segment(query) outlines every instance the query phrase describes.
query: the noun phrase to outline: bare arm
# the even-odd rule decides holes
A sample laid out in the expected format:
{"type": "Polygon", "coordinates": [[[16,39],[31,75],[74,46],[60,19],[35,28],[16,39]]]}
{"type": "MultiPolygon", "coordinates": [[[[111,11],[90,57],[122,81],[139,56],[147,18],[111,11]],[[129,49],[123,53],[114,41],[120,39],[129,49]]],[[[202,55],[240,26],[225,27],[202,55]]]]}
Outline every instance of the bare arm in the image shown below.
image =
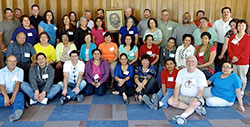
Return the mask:
{"type": "Polygon", "coordinates": [[[246,111],[245,110],[243,103],[242,97],[241,96],[240,89],[235,89],[235,90],[239,104],[239,110],[242,112],[246,111]]]}
{"type": "Polygon", "coordinates": [[[15,100],[17,94],[19,90],[21,82],[17,81],[19,82],[16,82],[13,93],[11,98],[11,102],[9,103],[13,104],[15,100]]]}
{"type": "Polygon", "coordinates": [[[123,35],[119,34],[119,39],[118,37],[119,45],[123,44],[122,43],[121,40],[122,36],[123,35]]]}
{"type": "Polygon", "coordinates": [[[10,102],[9,97],[3,84],[0,84],[0,90],[2,94],[4,97],[4,106],[9,106],[10,104],[10,102]]]}
{"type": "Polygon", "coordinates": [[[79,87],[82,80],[83,74],[83,72],[79,72],[77,80],[76,87],[80,88],[79,87]]]}
{"type": "Polygon", "coordinates": [[[138,34],[135,34],[135,45],[139,44],[138,43],[139,38],[138,40],[139,37],[138,34]]]}
{"type": "Polygon", "coordinates": [[[227,49],[229,38],[225,37],[224,39],[224,43],[222,49],[220,56],[221,58],[220,59],[223,57],[227,49]]]}
{"type": "Polygon", "coordinates": [[[164,97],[166,93],[166,84],[162,84],[162,89],[161,87],[163,95],[164,97]]]}
{"type": "Polygon", "coordinates": [[[159,40],[154,44],[158,46],[159,45],[162,43],[162,40],[159,40]]]}
{"type": "Polygon", "coordinates": [[[212,64],[213,64],[214,60],[216,56],[216,51],[214,51],[210,53],[210,56],[209,61],[204,64],[200,65],[197,65],[198,68],[201,68],[209,66],[212,64]]]}
{"type": "Polygon", "coordinates": [[[38,34],[42,33],[44,30],[41,26],[38,26],[38,34]]]}
{"type": "Polygon", "coordinates": [[[134,52],[135,56],[133,60],[132,60],[130,64],[132,64],[137,61],[138,57],[138,51],[134,52]]]}

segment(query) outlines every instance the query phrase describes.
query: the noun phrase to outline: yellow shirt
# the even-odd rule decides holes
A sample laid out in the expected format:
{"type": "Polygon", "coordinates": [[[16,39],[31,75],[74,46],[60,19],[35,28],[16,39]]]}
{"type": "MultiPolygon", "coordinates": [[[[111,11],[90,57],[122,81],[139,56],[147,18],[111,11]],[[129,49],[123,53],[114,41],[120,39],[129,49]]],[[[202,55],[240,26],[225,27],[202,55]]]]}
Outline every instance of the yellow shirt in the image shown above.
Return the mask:
{"type": "Polygon", "coordinates": [[[38,44],[34,45],[34,50],[35,48],[36,53],[40,53],[41,52],[45,54],[47,58],[47,62],[49,62],[51,59],[54,63],[56,60],[56,52],[54,48],[51,44],[49,46],[45,47],[42,46],[41,43],[36,43],[38,44]]]}

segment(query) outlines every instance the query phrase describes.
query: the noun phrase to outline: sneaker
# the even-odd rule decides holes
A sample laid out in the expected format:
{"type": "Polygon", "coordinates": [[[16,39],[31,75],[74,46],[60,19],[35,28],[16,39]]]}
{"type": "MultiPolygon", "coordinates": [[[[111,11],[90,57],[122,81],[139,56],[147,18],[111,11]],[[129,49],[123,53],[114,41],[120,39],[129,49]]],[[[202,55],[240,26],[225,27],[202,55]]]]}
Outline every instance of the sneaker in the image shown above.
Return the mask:
{"type": "Polygon", "coordinates": [[[20,119],[23,113],[23,110],[19,109],[17,109],[14,113],[9,116],[9,121],[12,122],[20,119]]]}
{"type": "Polygon", "coordinates": [[[187,123],[187,122],[186,118],[183,117],[179,115],[174,115],[172,118],[173,121],[179,125],[183,125],[187,123]]]}
{"type": "Polygon", "coordinates": [[[37,103],[37,101],[35,101],[32,99],[30,99],[30,105],[33,105],[37,103]]]}
{"type": "Polygon", "coordinates": [[[241,97],[244,97],[244,91],[239,92],[241,93],[241,97]]]}
{"type": "Polygon", "coordinates": [[[154,105],[154,110],[157,110],[159,106],[159,100],[157,94],[153,94],[151,100],[152,98],[152,102],[154,105]]]}
{"type": "Polygon", "coordinates": [[[69,100],[66,96],[62,96],[60,99],[60,103],[61,105],[66,104],[69,100]]]}
{"type": "Polygon", "coordinates": [[[154,105],[151,101],[148,96],[144,94],[143,96],[143,100],[147,106],[151,108],[152,109],[154,109],[154,105]]]}
{"type": "Polygon", "coordinates": [[[81,95],[77,95],[77,102],[79,103],[83,102],[84,97],[83,97],[82,93],[81,95]]]}
{"type": "Polygon", "coordinates": [[[44,98],[41,103],[41,104],[46,105],[47,105],[48,99],[49,98],[44,98]]]}
{"type": "Polygon", "coordinates": [[[205,116],[206,114],[206,109],[202,106],[200,106],[195,110],[197,114],[198,113],[200,115],[201,115],[205,116]]]}

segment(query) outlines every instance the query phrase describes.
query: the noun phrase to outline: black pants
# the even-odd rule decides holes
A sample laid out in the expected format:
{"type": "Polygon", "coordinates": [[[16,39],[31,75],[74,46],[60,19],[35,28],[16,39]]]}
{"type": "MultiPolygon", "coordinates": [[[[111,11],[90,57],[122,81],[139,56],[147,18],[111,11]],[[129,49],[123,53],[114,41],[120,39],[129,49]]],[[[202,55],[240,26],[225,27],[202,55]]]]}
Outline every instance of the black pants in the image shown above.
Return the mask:
{"type": "Polygon", "coordinates": [[[94,94],[94,93],[99,96],[102,96],[106,94],[107,86],[107,84],[109,83],[105,82],[103,83],[97,88],[95,88],[92,84],[88,83],[87,84],[84,90],[86,96],[87,95],[88,96],[94,94]]]}
{"type": "Polygon", "coordinates": [[[114,84],[113,82],[115,90],[118,90],[121,96],[123,92],[124,94],[124,91],[126,95],[129,96],[133,96],[135,93],[135,88],[133,87],[131,87],[126,84],[124,84],[120,87],[118,86],[118,82],[116,81],[114,81],[114,84]]]}
{"type": "MultiPolygon", "coordinates": [[[[152,76],[145,86],[145,88],[141,90],[138,94],[140,95],[152,93],[156,93],[158,90],[159,89],[158,86],[156,79],[153,77],[152,76]]],[[[142,79],[138,80],[141,82],[144,80],[142,79]]]]}

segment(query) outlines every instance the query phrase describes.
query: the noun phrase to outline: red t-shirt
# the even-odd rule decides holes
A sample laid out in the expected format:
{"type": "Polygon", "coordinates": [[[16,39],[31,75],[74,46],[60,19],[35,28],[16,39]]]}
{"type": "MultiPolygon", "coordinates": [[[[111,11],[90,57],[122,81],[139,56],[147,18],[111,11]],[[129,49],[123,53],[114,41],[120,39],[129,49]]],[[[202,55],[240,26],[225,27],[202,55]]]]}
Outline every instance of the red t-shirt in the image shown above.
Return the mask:
{"type": "Polygon", "coordinates": [[[156,55],[159,55],[159,50],[158,46],[157,46],[154,44],[153,43],[151,49],[148,48],[146,44],[145,44],[141,46],[139,52],[139,56],[140,58],[143,54],[147,54],[150,55],[150,63],[151,63],[156,59],[156,55]]]}
{"type": "Polygon", "coordinates": [[[166,88],[170,88],[174,89],[175,85],[175,82],[177,75],[179,71],[179,69],[178,71],[175,67],[173,71],[171,75],[167,69],[164,69],[161,73],[161,80],[162,84],[165,84],[166,88]]]}
{"type": "MultiPolygon", "coordinates": [[[[200,27],[200,22],[198,20],[194,20],[193,23],[198,27],[200,27]]],[[[212,27],[212,25],[209,21],[208,23],[208,26],[211,27],[212,27]]]]}

